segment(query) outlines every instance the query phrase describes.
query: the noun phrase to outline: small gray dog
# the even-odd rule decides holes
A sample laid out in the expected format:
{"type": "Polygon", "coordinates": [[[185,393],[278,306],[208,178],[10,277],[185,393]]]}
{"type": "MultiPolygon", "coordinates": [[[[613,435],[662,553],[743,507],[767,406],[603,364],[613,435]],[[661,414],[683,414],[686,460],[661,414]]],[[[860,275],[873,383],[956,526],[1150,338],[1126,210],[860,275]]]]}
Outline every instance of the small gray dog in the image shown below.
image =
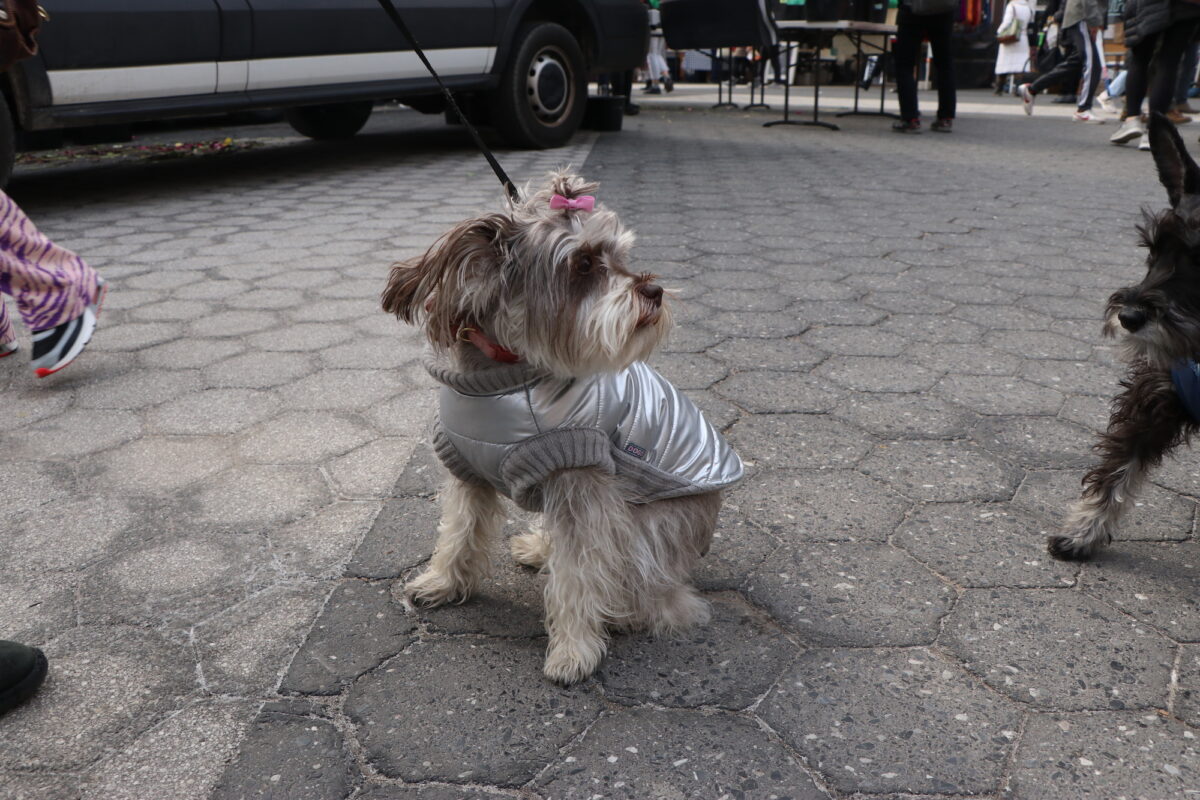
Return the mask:
{"type": "Polygon", "coordinates": [[[558,172],[539,190],[501,212],[466,220],[449,231],[422,258],[393,266],[382,307],[408,323],[421,324],[435,355],[428,370],[441,385],[434,448],[450,474],[441,495],[442,514],[437,545],[427,569],[404,587],[411,602],[428,606],[467,600],[489,572],[489,543],[503,524],[501,493],[526,510],[543,512],[542,528],[512,538],[511,549],[516,562],[546,571],[545,608],[549,639],[544,674],[567,685],[592,675],[604,656],[609,629],[667,631],[708,620],[708,606],[689,582],[693,566],[708,549],[721,505],[721,491],[742,477],[742,462],[697,408],[643,361],[662,343],[672,324],[662,289],[650,274],[632,274],[627,267],[634,235],[590,195],[596,186],[569,172],[558,172]]]}
{"type": "Polygon", "coordinates": [[[1153,114],[1148,134],[1161,183],[1166,188],[1171,208],[1155,215],[1147,212],[1140,230],[1143,245],[1148,249],[1147,272],[1139,284],[1117,290],[1108,301],[1104,333],[1111,337],[1120,336],[1124,359],[1129,363],[1129,373],[1122,383],[1123,391],[1114,399],[1108,428],[1095,447],[1102,461],[1083,478],[1083,495],[1073,508],[1060,535],[1049,537],[1048,550],[1054,557],[1067,560],[1085,560],[1111,542],[1123,511],[1131,504],[1150,470],[1159,465],[1167,453],[1190,440],[1200,421],[1200,321],[1200,171],[1174,126],[1162,114],[1153,114]]]}

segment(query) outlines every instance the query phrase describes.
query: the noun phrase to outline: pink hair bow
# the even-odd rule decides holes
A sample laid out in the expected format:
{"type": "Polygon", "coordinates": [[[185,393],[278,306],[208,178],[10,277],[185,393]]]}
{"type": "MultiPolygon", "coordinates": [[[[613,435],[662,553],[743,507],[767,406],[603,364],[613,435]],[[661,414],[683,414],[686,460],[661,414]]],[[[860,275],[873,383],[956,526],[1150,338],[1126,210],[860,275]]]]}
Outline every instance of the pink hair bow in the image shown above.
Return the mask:
{"type": "Polygon", "coordinates": [[[594,211],[595,199],[593,196],[581,196],[574,198],[568,198],[560,194],[553,194],[550,203],[551,209],[556,209],[579,210],[589,212],[594,211]]]}

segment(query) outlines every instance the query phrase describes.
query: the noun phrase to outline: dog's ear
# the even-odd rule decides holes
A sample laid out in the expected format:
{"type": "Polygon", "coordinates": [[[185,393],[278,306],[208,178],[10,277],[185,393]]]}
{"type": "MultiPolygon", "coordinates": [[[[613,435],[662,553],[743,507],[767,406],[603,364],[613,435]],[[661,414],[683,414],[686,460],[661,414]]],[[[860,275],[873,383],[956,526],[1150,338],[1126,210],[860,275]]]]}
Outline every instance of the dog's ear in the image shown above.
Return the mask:
{"type": "Polygon", "coordinates": [[[1200,169],[1190,155],[1180,135],[1173,124],[1161,112],[1152,112],[1148,135],[1161,182],[1166,189],[1172,208],[1178,208],[1182,199],[1188,195],[1200,195],[1200,169]]]}
{"type": "Polygon", "coordinates": [[[434,346],[447,347],[453,343],[455,328],[480,300],[482,294],[474,284],[477,278],[499,270],[505,248],[505,233],[512,221],[504,215],[494,214],[462,222],[446,233],[420,258],[393,265],[381,299],[383,309],[408,323],[414,323],[423,315],[427,317],[426,334],[434,346]]]}

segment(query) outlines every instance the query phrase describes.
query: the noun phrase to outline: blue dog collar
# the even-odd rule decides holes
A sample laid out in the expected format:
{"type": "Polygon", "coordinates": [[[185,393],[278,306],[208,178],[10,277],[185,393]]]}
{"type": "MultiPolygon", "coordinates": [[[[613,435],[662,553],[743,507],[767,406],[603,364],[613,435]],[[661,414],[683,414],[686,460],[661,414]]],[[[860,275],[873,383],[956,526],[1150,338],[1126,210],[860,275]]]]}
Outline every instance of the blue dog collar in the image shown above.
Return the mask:
{"type": "Polygon", "coordinates": [[[1200,422],[1200,365],[1192,359],[1178,361],[1171,369],[1171,378],[1177,392],[1186,409],[1193,420],[1200,422]]]}

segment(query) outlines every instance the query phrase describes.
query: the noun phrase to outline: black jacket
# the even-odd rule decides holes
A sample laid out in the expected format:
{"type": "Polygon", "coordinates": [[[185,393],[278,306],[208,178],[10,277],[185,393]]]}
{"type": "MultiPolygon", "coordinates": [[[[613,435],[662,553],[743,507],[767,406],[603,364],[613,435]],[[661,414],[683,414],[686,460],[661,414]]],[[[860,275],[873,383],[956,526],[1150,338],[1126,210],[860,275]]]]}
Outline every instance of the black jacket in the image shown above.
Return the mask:
{"type": "Polygon", "coordinates": [[[1128,48],[1136,46],[1143,40],[1166,29],[1171,21],[1171,0],[1126,0],[1123,12],[1125,44],[1128,48]]]}

